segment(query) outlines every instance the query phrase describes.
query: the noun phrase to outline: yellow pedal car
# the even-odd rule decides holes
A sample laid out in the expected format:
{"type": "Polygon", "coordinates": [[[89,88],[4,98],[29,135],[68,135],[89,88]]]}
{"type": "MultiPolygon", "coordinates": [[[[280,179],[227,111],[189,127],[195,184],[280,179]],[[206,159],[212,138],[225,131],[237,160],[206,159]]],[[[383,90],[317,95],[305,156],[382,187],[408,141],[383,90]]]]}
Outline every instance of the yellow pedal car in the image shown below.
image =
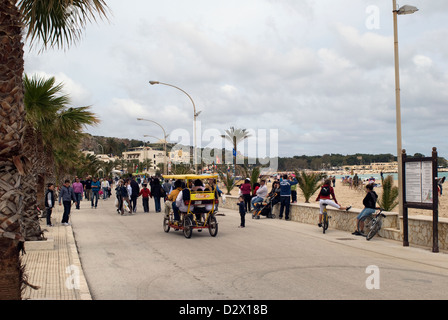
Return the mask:
{"type": "Polygon", "coordinates": [[[218,223],[215,216],[215,208],[217,207],[218,201],[216,187],[216,183],[210,183],[208,187],[204,187],[205,190],[193,190],[195,189],[191,184],[196,181],[211,180],[216,181],[219,175],[200,175],[188,174],[184,175],[164,175],[163,178],[165,179],[184,180],[186,187],[181,191],[182,195],[182,200],[186,206],[183,206],[185,212],[179,211],[180,221],[174,221],[174,211],[171,209],[169,214],[165,214],[163,221],[163,228],[165,232],[169,232],[171,228],[178,230],[182,230],[185,237],[187,238],[191,238],[193,230],[196,229],[200,232],[204,229],[208,229],[211,236],[215,237],[218,232],[218,223]]]}

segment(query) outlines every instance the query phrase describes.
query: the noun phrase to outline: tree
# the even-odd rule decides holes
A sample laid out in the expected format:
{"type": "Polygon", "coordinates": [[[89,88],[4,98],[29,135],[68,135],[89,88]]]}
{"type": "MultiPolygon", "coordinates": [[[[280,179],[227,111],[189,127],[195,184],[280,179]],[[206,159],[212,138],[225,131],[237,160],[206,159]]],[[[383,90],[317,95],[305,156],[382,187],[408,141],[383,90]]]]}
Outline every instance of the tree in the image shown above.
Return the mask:
{"type": "Polygon", "coordinates": [[[0,55],[0,164],[0,300],[20,300],[23,286],[26,282],[24,276],[24,269],[20,261],[20,252],[24,246],[24,238],[20,230],[20,226],[24,203],[24,191],[22,178],[28,173],[30,163],[23,152],[23,142],[26,112],[24,107],[23,86],[24,55],[22,40],[23,30],[32,44],[39,39],[43,43],[42,48],[57,47],[69,45],[78,39],[87,22],[95,19],[95,15],[106,16],[106,6],[103,0],[50,0],[46,1],[34,0],[0,0],[0,42],[1,46],[0,55]]]}
{"type": "Polygon", "coordinates": [[[309,203],[309,200],[313,195],[321,186],[320,181],[327,176],[323,173],[312,173],[314,172],[308,173],[302,170],[300,173],[296,170],[295,169],[295,174],[298,181],[298,186],[299,188],[302,192],[304,196],[306,204],[307,203],[309,203]]]}
{"type": "Polygon", "coordinates": [[[226,188],[227,192],[226,195],[230,195],[232,190],[236,186],[236,182],[235,177],[234,177],[228,172],[224,173],[220,171],[221,172],[218,172],[220,179],[224,184],[226,188]]]}
{"type": "Polygon", "coordinates": [[[394,186],[394,181],[392,176],[388,175],[387,177],[382,180],[382,194],[380,198],[379,200],[378,198],[378,205],[386,211],[392,211],[398,204],[398,191],[399,191],[397,186],[394,186]]]}
{"type": "Polygon", "coordinates": [[[229,128],[231,129],[225,130],[225,135],[222,135],[221,137],[231,142],[233,147],[233,156],[234,176],[235,174],[236,164],[237,146],[240,142],[250,137],[250,135],[247,131],[247,129],[236,129],[233,127],[229,128]]]}

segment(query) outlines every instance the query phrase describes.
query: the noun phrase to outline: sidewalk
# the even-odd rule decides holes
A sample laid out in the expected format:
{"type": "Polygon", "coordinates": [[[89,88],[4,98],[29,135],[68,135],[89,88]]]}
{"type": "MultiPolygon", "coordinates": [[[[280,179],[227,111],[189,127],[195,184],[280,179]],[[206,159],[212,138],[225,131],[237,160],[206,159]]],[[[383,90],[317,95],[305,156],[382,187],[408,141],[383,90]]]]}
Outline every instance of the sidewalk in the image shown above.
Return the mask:
{"type": "MultiPolygon", "coordinates": [[[[22,296],[23,300],[31,299],[34,300],[92,300],[88,286],[84,276],[73,234],[73,230],[71,226],[63,226],[60,222],[62,218],[63,207],[56,206],[52,215],[52,221],[55,227],[46,227],[46,219],[40,219],[42,230],[49,230],[43,234],[49,240],[45,241],[35,241],[25,242],[25,248],[26,254],[21,256],[29,284],[41,287],[37,290],[27,287],[22,296]]],[[[76,213],[75,204],[72,207],[72,214],[76,213]]],[[[86,201],[83,201],[85,206],[86,201]]]]}

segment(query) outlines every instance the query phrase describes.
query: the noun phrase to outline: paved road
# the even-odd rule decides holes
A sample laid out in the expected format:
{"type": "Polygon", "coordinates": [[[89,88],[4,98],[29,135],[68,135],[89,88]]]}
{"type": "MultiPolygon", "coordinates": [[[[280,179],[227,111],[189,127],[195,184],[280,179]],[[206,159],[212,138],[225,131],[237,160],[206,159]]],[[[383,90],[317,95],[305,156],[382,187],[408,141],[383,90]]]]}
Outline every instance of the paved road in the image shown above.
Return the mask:
{"type": "Polygon", "coordinates": [[[98,300],[113,299],[223,300],[332,299],[446,299],[448,283],[448,255],[415,248],[405,248],[398,242],[376,238],[368,242],[363,238],[353,236],[349,233],[330,229],[324,236],[318,227],[289,221],[261,219],[255,221],[248,216],[246,229],[239,229],[239,216],[237,211],[221,209],[222,216],[218,216],[219,230],[217,237],[211,237],[206,229],[201,234],[195,230],[191,239],[185,239],[182,233],[172,231],[165,233],[162,228],[162,213],[154,213],[154,203],[150,203],[151,213],[143,213],[141,208],[136,215],[119,216],[113,206],[113,199],[99,202],[99,209],[91,209],[87,202],[83,201],[81,210],[74,210],[72,215],[73,227],[82,265],[93,298],[98,300]]]}

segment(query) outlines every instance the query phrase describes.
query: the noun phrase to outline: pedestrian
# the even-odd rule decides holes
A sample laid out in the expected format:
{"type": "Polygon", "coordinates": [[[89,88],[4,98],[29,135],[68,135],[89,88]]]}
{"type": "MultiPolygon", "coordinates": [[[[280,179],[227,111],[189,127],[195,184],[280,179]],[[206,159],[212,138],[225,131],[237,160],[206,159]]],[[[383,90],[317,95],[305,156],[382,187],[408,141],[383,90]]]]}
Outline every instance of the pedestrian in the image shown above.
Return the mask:
{"type": "Polygon", "coordinates": [[[162,187],[158,178],[154,178],[153,182],[151,186],[151,191],[150,189],[153,199],[154,199],[155,209],[156,212],[161,212],[161,208],[160,199],[162,196],[162,187]]]}
{"type": "Polygon", "coordinates": [[[101,183],[101,187],[103,191],[103,200],[106,200],[108,197],[109,190],[110,186],[109,181],[105,178],[103,178],[101,183]]]}
{"type": "Polygon", "coordinates": [[[85,197],[88,201],[91,200],[92,196],[92,192],[91,187],[92,179],[90,175],[86,177],[85,184],[85,197]]]}
{"type": "Polygon", "coordinates": [[[244,200],[246,207],[246,212],[250,211],[251,207],[251,191],[252,187],[250,181],[250,179],[246,178],[244,183],[240,186],[240,192],[244,200]]]}
{"type": "Polygon", "coordinates": [[[74,191],[77,204],[76,205],[76,209],[79,210],[80,208],[80,201],[82,200],[82,196],[84,191],[83,186],[79,179],[80,178],[76,178],[74,183],[72,185],[74,191]]]}
{"type": "Polygon", "coordinates": [[[125,183],[126,188],[127,192],[127,197],[125,197],[125,201],[124,206],[128,206],[130,212],[128,213],[132,214],[133,213],[132,208],[131,198],[132,194],[132,190],[131,183],[130,179],[127,179],[125,183]]]}
{"type": "Polygon", "coordinates": [[[280,201],[281,205],[280,209],[279,218],[282,219],[283,217],[283,213],[285,210],[285,220],[290,220],[289,215],[290,208],[291,194],[291,186],[297,184],[298,182],[296,178],[295,178],[291,181],[286,173],[285,175],[284,173],[283,178],[280,182],[280,201]]]}
{"type": "Polygon", "coordinates": [[[240,218],[241,220],[239,228],[245,228],[245,221],[246,209],[246,205],[245,200],[243,196],[241,196],[239,197],[239,201],[237,204],[239,208],[240,218]]]}
{"type": "Polygon", "coordinates": [[[149,189],[147,188],[147,184],[143,182],[142,187],[144,187],[140,190],[139,195],[140,196],[142,196],[142,201],[144,212],[147,213],[149,212],[149,197],[151,197],[151,193],[149,189]]]}
{"type": "Polygon", "coordinates": [[[97,208],[98,200],[99,196],[99,192],[101,187],[101,184],[96,177],[94,177],[92,182],[91,183],[91,195],[92,193],[91,202],[91,208],[95,207],[96,210],[97,208]],[[95,198],[95,202],[94,200],[95,198]]]}
{"type": "Polygon", "coordinates": [[[53,224],[51,223],[51,219],[52,209],[53,209],[55,204],[54,191],[54,184],[50,182],[47,186],[47,190],[45,194],[45,200],[46,216],[47,226],[52,228],[53,224]]]}
{"type": "Polygon", "coordinates": [[[70,180],[65,180],[64,184],[61,189],[59,195],[59,203],[60,207],[63,203],[64,209],[63,215],[61,223],[66,226],[70,225],[69,222],[69,218],[71,209],[72,201],[76,203],[76,200],[75,195],[73,189],[70,185],[70,180]]]}
{"type": "Polygon", "coordinates": [[[437,179],[438,190],[441,197],[443,190],[442,184],[445,182],[446,177],[445,176],[439,179],[437,179]]]}
{"type": "Polygon", "coordinates": [[[137,199],[139,195],[140,189],[139,185],[137,181],[135,181],[135,178],[131,173],[130,178],[130,184],[132,191],[131,198],[131,204],[133,212],[135,213],[137,208],[137,199]]]}
{"type": "Polygon", "coordinates": [[[346,210],[346,211],[350,210],[351,206],[345,207],[339,205],[337,201],[334,193],[334,189],[331,186],[331,181],[330,179],[326,179],[323,184],[319,193],[315,201],[319,201],[320,209],[318,226],[321,227],[322,225],[322,217],[324,205],[329,205],[334,207],[340,210],[346,210]]]}
{"type": "MultiPolygon", "coordinates": [[[[122,194],[123,184],[123,180],[121,179],[116,182],[116,186],[115,190],[117,201],[117,213],[121,213],[122,215],[123,209],[123,198],[122,194]]],[[[126,191],[126,196],[127,194],[127,189],[126,191]]]]}

